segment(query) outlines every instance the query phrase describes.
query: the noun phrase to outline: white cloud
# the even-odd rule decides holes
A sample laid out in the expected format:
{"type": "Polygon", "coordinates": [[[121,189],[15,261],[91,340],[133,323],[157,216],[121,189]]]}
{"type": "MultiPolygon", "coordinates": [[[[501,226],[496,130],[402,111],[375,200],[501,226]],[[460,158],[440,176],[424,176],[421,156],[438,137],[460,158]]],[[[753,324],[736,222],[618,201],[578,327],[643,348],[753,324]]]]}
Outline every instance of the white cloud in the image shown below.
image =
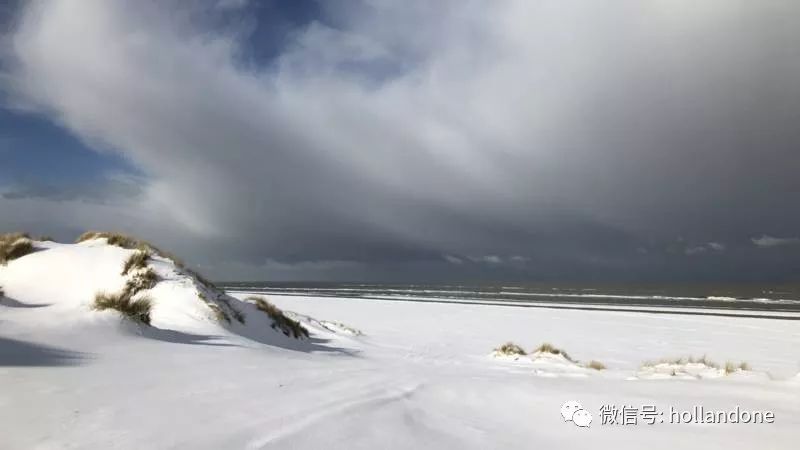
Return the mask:
{"type": "Polygon", "coordinates": [[[800,238],[794,237],[788,237],[780,238],[767,235],[763,235],[760,237],[751,239],[756,246],[764,248],[768,247],[772,247],[792,245],[800,244],[800,238]]]}
{"type": "Polygon", "coordinates": [[[452,264],[460,265],[464,263],[462,259],[452,255],[443,255],[443,258],[448,262],[452,264]]]}
{"type": "Polygon", "coordinates": [[[709,252],[722,252],[726,250],[726,246],[724,244],[716,242],[707,242],[709,243],[688,247],[683,252],[688,255],[695,255],[704,253],[709,252]]]}

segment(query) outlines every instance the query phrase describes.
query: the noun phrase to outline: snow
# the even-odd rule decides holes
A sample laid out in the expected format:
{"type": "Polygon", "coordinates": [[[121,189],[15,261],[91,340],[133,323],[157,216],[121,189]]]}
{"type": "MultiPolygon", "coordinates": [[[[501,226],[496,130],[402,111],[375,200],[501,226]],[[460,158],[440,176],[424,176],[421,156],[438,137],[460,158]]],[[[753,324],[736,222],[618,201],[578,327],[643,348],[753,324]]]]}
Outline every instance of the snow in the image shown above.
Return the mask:
{"type": "Polygon", "coordinates": [[[160,256],[149,262],[163,280],[147,294],[153,298],[152,328],[131,323],[112,311],[91,311],[91,303],[96,291],[119,292],[127,279],[120,274],[123,261],[132,253],[97,240],[75,245],[36,242],[40,250],[0,267],[0,284],[8,297],[0,302],[0,449],[121,448],[429,449],[546,448],[674,448],[677,443],[693,448],[796,448],[800,418],[800,327],[792,320],[531,308],[488,305],[271,295],[268,299],[305,325],[312,337],[300,342],[271,329],[269,318],[247,302],[227,298],[247,315],[246,324],[218,322],[198,294],[213,295],[190,274],[160,256]],[[659,411],[736,408],[774,412],[775,424],[673,424],[601,425],[602,405],[656,405],[659,411]],[[576,363],[558,355],[533,353],[516,359],[491,357],[493,349],[511,340],[529,351],[548,341],[567,351],[576,363]],[[747,361],[752,370],[726,375],[716,368],[689,361],[643,368],[643,362],[694,356],[706,356],[719,363],[747,361]],[[560,411],[565,401],[578,401],[594,418],[585,429],[563,419],[560,411]],[[602,361],[608,370],[597,371],[582,366],[588,360],[602,361]]]}

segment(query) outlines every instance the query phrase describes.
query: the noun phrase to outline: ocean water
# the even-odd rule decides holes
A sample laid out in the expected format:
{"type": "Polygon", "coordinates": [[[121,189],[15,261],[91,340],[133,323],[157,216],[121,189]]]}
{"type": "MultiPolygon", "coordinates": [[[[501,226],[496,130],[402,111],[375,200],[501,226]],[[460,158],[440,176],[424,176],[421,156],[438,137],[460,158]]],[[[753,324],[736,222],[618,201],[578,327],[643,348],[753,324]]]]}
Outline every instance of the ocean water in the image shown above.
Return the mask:
{"type": "Polygon", "coordinates": [[[800,312],[800,285],[579,285],[557,284],[391,284],[337,283],[317,283],[225,282],[218,285],[229,291],[245,291],[266,294],[348,297],[354,297],[379,300],[452,301],[521,302],[562,304],[632,306],[731,309],[739,310],[800,312]]]}

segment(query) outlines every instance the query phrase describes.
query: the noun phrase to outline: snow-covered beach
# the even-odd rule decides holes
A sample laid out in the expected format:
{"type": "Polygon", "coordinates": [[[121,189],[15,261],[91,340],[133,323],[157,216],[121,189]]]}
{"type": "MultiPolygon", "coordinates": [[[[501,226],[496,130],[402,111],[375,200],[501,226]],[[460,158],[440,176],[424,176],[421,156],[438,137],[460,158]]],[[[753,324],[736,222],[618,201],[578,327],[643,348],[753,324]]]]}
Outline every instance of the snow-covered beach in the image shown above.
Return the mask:
{"type": "Polygon", "coordinates": [[[124,280],[118,269],[132,252],[97,240],[76,244],[36,243],[40,250],[0,267],[0,283],[6,295],[0,303],[0,448],[54,448],[394,448],[617,448],[672,448],[679,443],[690,448],[795,448],[800,424],[800,332],[796,321],[767,319],[528,308],[502,306],[273,295],[267,298],[310,331],[310,339],[293,339],[271,329],[265,318],[244,300],[236,305],[247,314],[246,325],[215,320],[202,301],[188,293],[203,291],[195,280],[165,259],[154,256],[150,262],[162,280],[150,292],[154,302],[151,326],[133,323],[113,311],[93,311],[90,306],[94,291],[118,289],[124,280]],[[669,411],[697,411],[697,407],[715,411],[747,410],[773,414],[774,423],[674,423],[669,411]],[[569,359],[550,354],[493,357],[492,350],[510,340],[528,352],[548,341],[569,353],[569,359]],[[566,401],[578,401],[594,418],[587,428],[563,420],[560,409],[566,401]],[[744,370],[724,371],[726,361],[747,363],[744,370]],[[584,367],[590,359],[603,363],[605,371],[584,367]],[[643,411],[660,412],[652,425],[643,411]]]}
{"type": "Polygon", "coordinates": [[[597,1],[541,0],[0,0],[0,450],[298,449],[302,450],[669,449],[800,449],[800,1],[660,0],[597,1]]]}

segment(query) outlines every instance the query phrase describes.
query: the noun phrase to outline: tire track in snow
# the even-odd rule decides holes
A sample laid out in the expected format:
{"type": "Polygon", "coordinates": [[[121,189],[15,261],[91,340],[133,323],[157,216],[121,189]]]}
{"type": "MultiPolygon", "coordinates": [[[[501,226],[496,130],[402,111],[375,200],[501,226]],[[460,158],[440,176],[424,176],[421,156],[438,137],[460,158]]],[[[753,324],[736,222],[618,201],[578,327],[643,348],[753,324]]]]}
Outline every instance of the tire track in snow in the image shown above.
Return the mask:
{"type": "Polygon", "coordinates": [[[255,449],[265,448],[271,444],[276,444],[334,416],[339,416],[352,413],[359,410],[380,408],[390,404],[408,399],[425,385],[419,383],[408,387],[403,388],[393,387],[374,389],[366,394],[332,401],[317,407],[310,411],[299,412],[283,418],[288,424],[273,432],[269,433],[249,442],[246,448],[255,449]]]}

